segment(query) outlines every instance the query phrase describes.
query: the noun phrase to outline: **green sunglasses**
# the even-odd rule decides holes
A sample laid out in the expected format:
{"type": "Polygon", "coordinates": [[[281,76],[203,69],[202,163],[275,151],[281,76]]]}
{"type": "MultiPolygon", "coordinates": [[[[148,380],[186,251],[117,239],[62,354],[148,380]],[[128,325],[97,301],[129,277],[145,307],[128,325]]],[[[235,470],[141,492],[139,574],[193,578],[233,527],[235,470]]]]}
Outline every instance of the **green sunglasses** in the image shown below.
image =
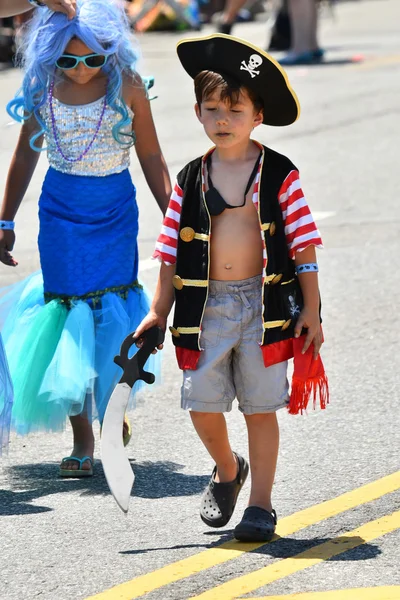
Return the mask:
{"type": "Polygon", "coordinates": [[[56,61],[56,65],[58,69],[64,70],[68,70],[73,69],[77,67],[79,63],[83,62],[85,66],[91,69],[103,67],[107,61],[108,56],[103,55],[94,53],[87,55],[83,56],[79,56],[70,54],[64,54],[59,57],[56,61]]]}

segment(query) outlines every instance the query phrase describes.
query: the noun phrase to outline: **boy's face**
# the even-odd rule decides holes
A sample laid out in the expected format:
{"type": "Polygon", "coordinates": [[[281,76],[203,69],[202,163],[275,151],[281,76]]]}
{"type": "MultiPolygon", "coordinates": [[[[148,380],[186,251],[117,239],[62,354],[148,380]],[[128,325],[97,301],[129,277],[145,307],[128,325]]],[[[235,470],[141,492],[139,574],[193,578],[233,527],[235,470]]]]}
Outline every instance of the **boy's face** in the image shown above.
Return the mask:
{"type": "Polygon", "coordinates": [[[196,103],[195,110],[197,117],[202,124],[207,135],[217,147],[228,148],[237,145],[238,143],[247,141],[250,137],[252,130],[263,122],[263,116],[262,112],[257,113],[252,101],[249,97],[246,90],[241,89],[237,104],[230,105],[229,99],[222,101],[220,97],[220,91],[218,88],[212,95],[202,101],[200,106],[196,103]]]}

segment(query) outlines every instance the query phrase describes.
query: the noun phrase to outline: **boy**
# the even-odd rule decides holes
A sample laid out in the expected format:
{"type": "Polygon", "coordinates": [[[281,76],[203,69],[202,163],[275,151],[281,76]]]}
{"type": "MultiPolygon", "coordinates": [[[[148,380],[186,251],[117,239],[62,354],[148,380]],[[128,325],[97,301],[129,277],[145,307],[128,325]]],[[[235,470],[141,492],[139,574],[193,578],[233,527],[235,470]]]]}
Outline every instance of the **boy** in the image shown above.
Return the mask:
{"type": "Polygon", "coordinates": [[[319,355],[322,339],[315,247],[322,247],[322,241],[301,190],[298,171],[287,158],[250,139],[252,130],[262,124],[286,125],[295,121],[299,114],[298,101],[281,67],[263,51],[242,40],[216,33],[210,37],[183,41],[178,44],[178,55],[184,68],[194,79],[196,99],[195,113],[215,147],[185,167],[179,174],[154,255],[162,260],[158,284],[151,310],[136,332],[137,336],[154,324],[165,330],[168,315],[175,299],[175,317],[171,329],[179,367],[183,370],[182,407],[189,410],[196,431],[216,464],[201,503],[200,516],[209,527],[222,527],[228,523],[249,470],[246,460],[231,450],[223,413],[230,410],[235,396],[247,424],[252,482],[248,507],[234,533],[240,541],[269,541],[274,535],[277,518],[270,501],[277,460],[279,436],[276,411],[286,405],[292,413],[303,412],[311,394],[319,392],[322,408],[328,399],[327,382],[319,355]],[[288,358],[295,357],[295,365],[290,404],[286,375],[288,358]]]}

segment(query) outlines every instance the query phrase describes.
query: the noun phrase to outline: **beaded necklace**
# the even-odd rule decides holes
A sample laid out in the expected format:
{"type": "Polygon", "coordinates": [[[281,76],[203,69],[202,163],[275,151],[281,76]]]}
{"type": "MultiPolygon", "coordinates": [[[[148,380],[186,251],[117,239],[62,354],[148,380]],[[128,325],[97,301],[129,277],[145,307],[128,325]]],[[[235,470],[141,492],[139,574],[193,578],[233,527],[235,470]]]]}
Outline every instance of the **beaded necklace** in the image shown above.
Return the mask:
{"type": "Polygon", "coordinates": [[[107,90],[104,98],[103,105],[97,125],[93,136],[87,147],[83,150],[79,156],[75,158],[67,157],[64,153],[61,147],[57,131],[56,122],[53,107],[54,89],[54,85],[55,81],[54,77],[50,85],[48,97],[51,120],[51,125],[55,143],[57,150],[64,160],[72,163],[81,161],[85,155],[89,152],[99,132],[102,123],[106,108],[107,103],[106,99],[107,95],[107,90]]]}

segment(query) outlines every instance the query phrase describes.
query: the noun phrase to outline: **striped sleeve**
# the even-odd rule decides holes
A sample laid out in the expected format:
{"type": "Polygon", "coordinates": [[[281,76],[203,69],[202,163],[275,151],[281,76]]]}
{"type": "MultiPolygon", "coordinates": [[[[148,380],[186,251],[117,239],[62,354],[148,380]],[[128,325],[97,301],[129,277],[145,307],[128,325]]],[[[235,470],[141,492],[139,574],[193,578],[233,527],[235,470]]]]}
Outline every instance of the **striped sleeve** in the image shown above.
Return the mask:
{"type": "Polygon", "coordinates": [[[322,249],[323,247],[321,236],[312,216],[310,209],[307,203],[302,190],[298,171],[292,170],[284,181],[280,189],[278,196],[284,222],[286,239],[290,257],[294,260],[296,252],[299,252],[312,245],[322,249]]]}
{"type": "Polygon", "coordinates": [[[167,210],[165,215],[160,233],[157,240],[155,250],[151,258],[156,258],[168,265],[172,265],[176,263],[177,245],[179,226],[182,204],[183,192],[178,183],[176,183],[171,196],[167,210]]]}

